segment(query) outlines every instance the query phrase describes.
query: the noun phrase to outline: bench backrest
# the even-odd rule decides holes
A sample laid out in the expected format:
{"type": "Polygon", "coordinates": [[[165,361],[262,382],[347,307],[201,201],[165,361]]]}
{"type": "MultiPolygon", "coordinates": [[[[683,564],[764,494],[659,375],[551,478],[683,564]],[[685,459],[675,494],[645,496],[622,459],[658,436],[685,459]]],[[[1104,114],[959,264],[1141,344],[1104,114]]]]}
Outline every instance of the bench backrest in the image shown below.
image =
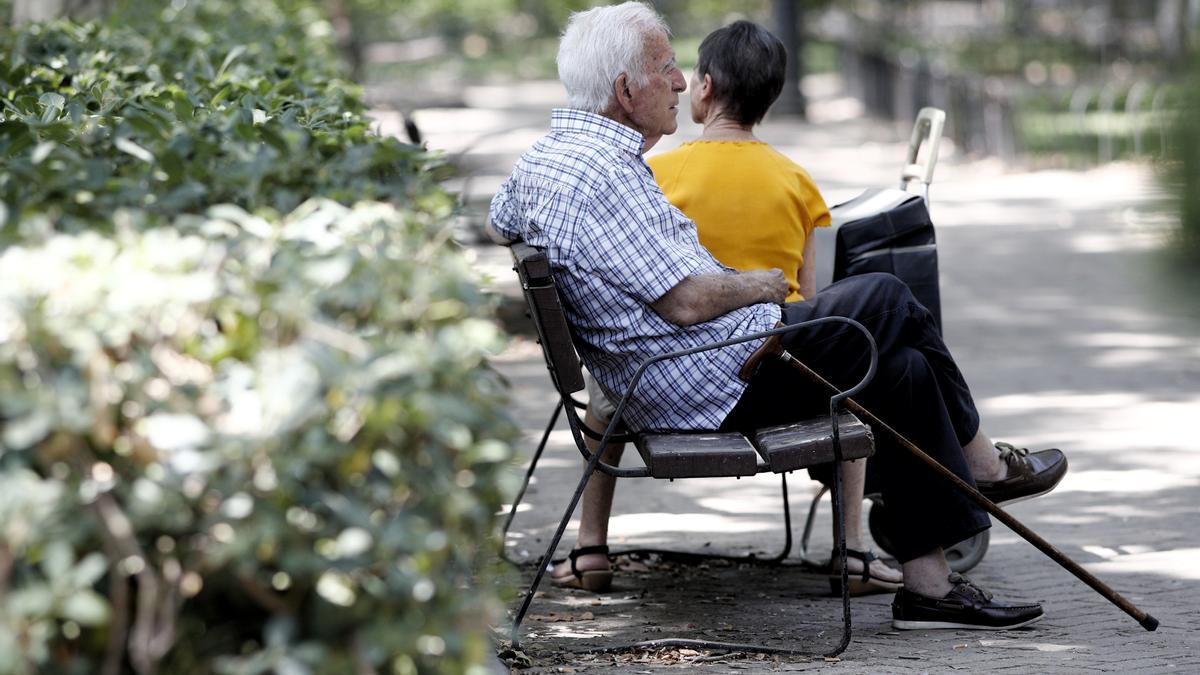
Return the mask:
{"type": "Polygon", "coordinates": [[[584,383],[580,361],[572,341],[569,326],[552,275],[549,258],[544,250],[517,241],[511,247],[515,265],[544,356],[553,381],[560,394],[565,396],[583,389],[584,383]]]}

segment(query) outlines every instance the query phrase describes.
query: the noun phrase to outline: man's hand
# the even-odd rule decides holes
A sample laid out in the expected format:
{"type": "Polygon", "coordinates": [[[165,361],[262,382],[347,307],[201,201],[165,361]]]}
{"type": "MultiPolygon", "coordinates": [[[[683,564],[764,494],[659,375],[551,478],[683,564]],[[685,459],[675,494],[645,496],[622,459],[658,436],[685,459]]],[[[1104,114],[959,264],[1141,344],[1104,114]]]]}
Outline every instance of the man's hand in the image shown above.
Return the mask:
{"type": "Polygon", "coordinates": [[[769,270],[753,270],[739,273],[690,276],[684,279],[653,303],[651,307],[667,321],[680,326],[686,326],[707,321],[736,309],[758,303],[782,303],[788,292],[788,283],[781,270],[774,268],[769,270]]]}
{"type": "Polygon", "coordinates": [[[752,270],[742,273],[742,276],[748,277],[761,284],[762,299],[757,302],[768,302],[781,305],[789,293],[789,284],[787,278],[779,268],[772,268],[768,270],[752,270]]]}

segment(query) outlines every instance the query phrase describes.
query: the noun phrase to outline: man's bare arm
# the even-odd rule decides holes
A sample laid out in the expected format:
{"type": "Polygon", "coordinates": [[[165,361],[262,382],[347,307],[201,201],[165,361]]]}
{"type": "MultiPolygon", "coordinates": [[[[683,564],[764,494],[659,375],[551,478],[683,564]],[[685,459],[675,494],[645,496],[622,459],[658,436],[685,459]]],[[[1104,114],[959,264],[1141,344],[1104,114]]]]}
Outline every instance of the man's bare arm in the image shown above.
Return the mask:
{"type": "Polygon", "coordinates": [[[681,281],[650,306],[669,322],[681,326],[686,326],[707,321],[744,306],[760,303],[782,303],[788,292],[788,283],[780,269],[754,270],[738,273],[689,276],[681,281]]]}

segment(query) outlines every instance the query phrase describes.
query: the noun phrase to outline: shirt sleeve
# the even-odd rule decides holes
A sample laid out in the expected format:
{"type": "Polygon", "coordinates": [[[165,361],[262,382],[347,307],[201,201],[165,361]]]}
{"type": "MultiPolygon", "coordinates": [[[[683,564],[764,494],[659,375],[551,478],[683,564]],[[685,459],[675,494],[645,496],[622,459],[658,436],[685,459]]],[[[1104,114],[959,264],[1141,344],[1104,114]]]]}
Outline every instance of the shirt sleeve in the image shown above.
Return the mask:
{"type": "Polygon", "coordinates": [[[622,170],[611,175],[607,185],[601,186],[591,203],[581,235],[581,267],[648,305],[655,302],[688,276],[722,272],[722,267],[699,245],[694,224],[671,206],[648,173],[640,175],[634,170],[622,170]]]}
{"type": "Polygon", "coordinates": [[[492,200],[489,211],[489,219],[496,232],[511,241],[524,240],[523,231],[523,218],[512,190],[514,177],[510,176],[502,185],[492,200]]]}
{"type": "Polygon", "coordinates": [[[805,207],[810,217],[813,229],[820,227],[827,227],[831,225],[831,215],[828,207],[820,192],[807,172],[801,169],[800,172],[801,188],[804,195],[805,207]]]}

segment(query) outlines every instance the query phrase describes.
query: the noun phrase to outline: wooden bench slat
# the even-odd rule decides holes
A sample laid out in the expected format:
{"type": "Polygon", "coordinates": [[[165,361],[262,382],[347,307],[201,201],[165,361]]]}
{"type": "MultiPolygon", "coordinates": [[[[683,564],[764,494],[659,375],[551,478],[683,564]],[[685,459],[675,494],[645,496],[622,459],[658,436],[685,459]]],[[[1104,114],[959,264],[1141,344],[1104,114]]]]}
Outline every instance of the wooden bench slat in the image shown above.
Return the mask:
{"type": "Polygon", "coordinates": [[[539,284],[547,282],[551,279],[551,269],[548,255],[544,251],[520,242],[516,242],[511,245],[511,250],[519,266],[518,272],[524,281],[539,284]]]}
{"type": "Polygon", "coordinates": [[[637,436],[635,443],[653,478],[686,478],[754,475],[757,471],[757,454],[748,440],[740,433],[648,433],[637,436]]]}
{"type": "Polygon", "coordinates": [[[580,362],[571,337],[565,315],[553,286],[543,286],[526,289],[526,296],[533,313],[534,320],[547,364],[553,378],[561,391],[568,394],[582,390],[585,386],[580,362]]]}
{"type": "Polygon", "coordinates": [[[517,241],[511,247],[516,269],[521,280],[525,296],[551,377],[560,392],[568,395],[582,390],[585,386],[579,358],[574,346],[563,308],[554,285],[549,259],[545,252],[517,241]]]}
{"type": "MultiPolygon", "coordinates": [[[[797,470],[834,461],[831,425],[829,415],[789,424],[758,429],[753,438],[754,445],[775,473],[797,470]]],[[[843,457],[848,460],[869,457],[875,448],[872,431],[851,413],[845,412],[839,415],[839,435],[843,457]]]]}

